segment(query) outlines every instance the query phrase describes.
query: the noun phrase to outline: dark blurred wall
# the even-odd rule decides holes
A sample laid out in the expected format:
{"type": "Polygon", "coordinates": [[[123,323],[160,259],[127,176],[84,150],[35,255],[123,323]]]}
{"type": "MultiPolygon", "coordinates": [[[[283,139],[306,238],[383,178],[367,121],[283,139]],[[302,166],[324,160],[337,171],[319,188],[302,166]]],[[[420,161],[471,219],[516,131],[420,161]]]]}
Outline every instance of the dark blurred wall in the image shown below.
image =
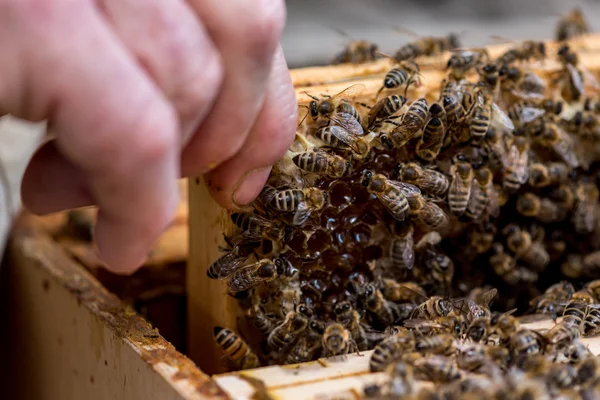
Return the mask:
{"type": "Polygon", "coordinates": [[[420,35],[442,35],[452,31],[463,33],[461,37],[466,45],[477,46],[492,42],[490,35],[497,35],[512,39],[544,39],[553,37],[555,23],[560,15],[578,5],[583,9],[592,28],[600,27],[600,1],[595,0],[391,0],[288,0],[288,22],[283,41],[286,56],[291,67],[324,63],[349,40],[332,28],[341,29],[356,38],[372,40],[378,43],[384,51],[391,52],[407,41],[412,40],[410,36],[401,34],[393,30],[394,25],[410,29],[420,35]]]}

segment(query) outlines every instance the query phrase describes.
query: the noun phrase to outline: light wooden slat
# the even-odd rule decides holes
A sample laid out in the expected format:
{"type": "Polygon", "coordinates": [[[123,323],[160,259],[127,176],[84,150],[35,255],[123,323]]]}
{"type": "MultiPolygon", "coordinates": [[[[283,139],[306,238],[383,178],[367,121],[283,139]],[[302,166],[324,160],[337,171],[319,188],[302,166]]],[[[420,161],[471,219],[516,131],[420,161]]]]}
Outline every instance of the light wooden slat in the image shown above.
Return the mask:
{"type": "MultiPolygon", "coordinates": [[[[355,354],[349,355],[344,361],[338,357],[302,364],[286,366],[271,366],[248,371],[242,371],[221,375],[214,377],[215,381],[234,400],[251,400],[256,393],[255,388],[243,377],[248,376],[262,382],[269,396],[279,399],[294,400],[322,398],[352,398],[357,393],[362,393],[364,386],[385,381],[385,373],[369,373],[369,361],[373,351],[364,351],[362,357],[355,354]]],[[[541,331],[552,328],[553,323],[550,319],[527,324],[523,324],[523,328],[541,331]]],[[[600,337],[582,338],[582,343],[588,347],[595,355],[600,355],[600,337]]],[[[420,382],[421,386],[428,383],[420,382]]]]}

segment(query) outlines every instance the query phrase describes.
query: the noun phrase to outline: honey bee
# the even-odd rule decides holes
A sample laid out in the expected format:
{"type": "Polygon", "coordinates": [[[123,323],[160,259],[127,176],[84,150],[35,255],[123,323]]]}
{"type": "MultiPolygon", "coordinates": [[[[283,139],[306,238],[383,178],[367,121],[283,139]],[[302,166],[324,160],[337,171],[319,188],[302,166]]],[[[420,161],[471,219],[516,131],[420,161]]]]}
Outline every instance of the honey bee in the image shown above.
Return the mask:
{"type": "Polygon", "coordinates": [[[528,124],[543,116],[547,111],[540,106],[536,101],[527,99],[525,100],[520,100],[515,102],[508,108],[507,113],[508,117],[518,126],[523,126],[528,124]]]}
{"type": "Polygon", "coordinates": [[[386,148],[390,149],[402,147],[410,140],[416,137],[420,134],[426,123],[429,114],[427,102],[425,98],[421,98],[414,101],[403,116],[402,122],[388,134],[382,134],[379,138],[381,142],[386,148]]]}
{"type": "Polygon", "coordinates": [[[475,254],[482,254],[486,252],[491,248],[495,238],[496,234],[496,226],[490,222],[483,222],[483,223],[471,226],[469,232],[469,247],[473,250],[475,254]]]}
{"type": "Polygon", "coordinates": [[[294,346],[290,352],[286,360],[286,364],[293,364],[311,361],[315,358],[322,348],[322,339],[325,329],[325,325],[323,322],[316,320],[311,320],[304,336],[302,336],[298,342],[294,346]]]}
{"type": "Polygon", "coordinates": [[[445,136],[447,127],[446,120],[446,114],[444,109],[439,103],[434,103],[430,105],[429,110],[430,119],[426,124],[420,139],[415,150],[417,155],[424,160],[428,161],[432,161],[436,159],[441,149],[445,136]]]}
{"type": "Polygon", "coordinates": [[[334,308],[334,312],[336,315],[336,321],[342,324],[345,328],[349,330],[356,345],[359,351],[367,350],[368,346],[367,336],[364,328],[361,322],[361,316],[359,312],[354,309],[349,301],[344,301],[337,304],[334,308]]]}
{"type": "Polygon", "coordinates": [[[486,317],[482,317],[473,319],[469,324],[466,331],[466,338],[467,338],[476,343],[482,342],[486,340],[491,333],[490,318],[486,317]]]}
{"type": "Polygon", "coordinates": [[[372,107],[371,106],[368,115],[367,127],[373,127],[375,123],[379,120],[383,120],[394,115],[398,111],[406,104],[407,100],[405,97],[398,95],[391,95],[377,101],[372,107]]]}
{"type": "Polygon", "coordinates": [[[542,163],[532,163],[529,168],[529,185],[538,188],[556,185],[565,182],[569,177],[571,170],[569,166],[562,162],[542,163]]]}
{"type": "Polygon", "coordinates": [[[521,100],[542,99],[546,90],[546,84],[543,79],[533,72],[524,70],[515,66],[505,66],[499,69],[500,81],[500,91],[503,95],[507,103],[517,100],[521,100]]]}
{"type": "Polygon", "coordinates": [[[417,307],[411,316],[411,319],[420,318],[424,319],[433,320],[439,317],[445,317],[449,315],[454,309],[452,303],[447,299],[443,298],[439,296],[433,296],[428,299],[417,307]]]}
{"type": "Polygon", "coordinates": [[[368,170],[363,173],[361,180],[362,186],[367,188],[368,192],[374,194],[382,203],[394,218],[400,221],[404,221],[409,211],[409,206],[407,198],[420,195],[420,191],[416,186],[401,182],[389,180],[383,174],[374,174],[372,171],[368,170]]]}
{"type": "Polygon", "coordinates": [[[549,121],[544,124],[544,128],[541,134],[536,140],[543,146],[551,150],[567,164],[570,168],[576,168],[580,166],[580,162],[574,147],[575,145],[570,135],[565,132],[558,124],[549,121]]]}
{"type": "Polygon", "coordinates": [[[276,316],[267,314],[261,304],[253,304],[248,313],[252,320],[254,326],[266,337],[271,332],[275,325],[277,320],[276,316]]]}
{"type": "Polygon", "coordinates": [[[262,283],[266,283],[278,277],[291,277],[298,271],[289,262],[281,258],[277,258],[273,261],[268,259],[264,259],[252,264],[240,268],[234,271],[228,278],[228,285],[231,293],[237,293],[251,289],[262,283]]]}
{"type": "Polygon", "coordinates": [[[267,184],[259,196],[263,204],[264,204],[275,210],[282,212],[294,212],[293,221],[293,225],[300,225],[306,221],[314,211],[320,210],[328,204],[328,193],[316,188],[294,189],[278,190],[267,184]]]}
{"type": "Polygon", "coordinates": [[[600,193],[597,187],[594,183],[583,181],[577,182],[575,193],[577,200],[572,219],[576,232],[581,233],[590,233],[595,229],[598,217],[598,202],[600,195],[600,193]]]}
{"type": "Polygon", "coordinates": [[[455,51],[448,61],[446,68],[450,70],[449,75],[453,80],[459,81],[465,78],[468,73],[472,70],[485,62],[489,61],[489,55],[485,49],[473,49],[469,50],[459,50],[455,51]]]}
{"type": "Polygon", "coordinates": [[[579,328],[570,324],[559,322],[547,332],[542,335],[545,343],[545,352],[552,353],[563,348],[565,348],[573,344],[581,335],[579,328]]]}
{"type": "Polygon", "coordinates": [[[520,324],[517,318],[512,315],[516,309],[514,309],[500,314],[496,317],[493,317],[491,321],[493,333],[498,336],[500,343],[505,343],[509,341],[511,336],[520,329],[520,324]]]}
{"type": "Polygon", "coordinates": [[[508,143],[508,152],[506,160],[506,167],[504,172],[503,187],[507,190],[511,192],[518,190],[521,185],[527,182],[529,174],[529,170],[528,166],[529,160],[529,139],[525,136],[515,130],[514,135],[508,143]]]}
{"type": "Polygon", "coordinates": [[[255,241],[264,239],[276,241],[282,240],[285,241],[289,241],[293,233],[291,227],[271,221],[257,214],[241,212],[243,213],[235,213],[231,214],[231,220],[238,228],[242,230],[242,237],[246,240],[251,241],[255,241]]]}
{"type": "Polygon", "coordinates": [[[415,260],[414,243],[413,235],[414,231],[413,225],[409,223],[405,224],[397,224],[396,234],[393,238],[390,246],[389,257],[394,267],[395,268],[401,271],[411,270],[413,268],[415,260]]]}
{"type": "Polygon", "coordinates": [[[534,307],[537,313],[544,314],[550,314],[553,320],[556,320],[557,315],[561,315],[564,311],[564,306],[566,303],[572,296],[575,291],[571,283],[567,281],[561,281],[551,286],[541,295],[531,300],[530,305],[534,307]]]}
{"type": "Polygon", "coordinates": [[[498,194],[493,185],[493,172],[487,167],[478,168],[474,173],[474,182],[466,210],[467,216],[473,219],[480,219],[484,212],[493,217],[498,217],[500,209],[498,198],[498,194]]]}
{"type": "Polygon", "coordinates": [[[404,282],[400,283],[393,279],[383,278],[382,283],[383,287],[382,292],[385,298],[392,302],[399,303],[410,302],[408,303],[418,304],[421,299],[427,297],[425,292],[421,286],[414,282],[404,282]]]}
{"type": "Polygon", "coordinates": [[[348,43],[342,51],[333,58],[332,65],[345,63],[360,64],[376,60],[378,57],[378,46],[375,44],[365,40],[353,40],[349,43],[348,43]]]}
{"type": "Polygon", "coordinates": [[[374,282],[370,282],[363,290],[360,296],[361,297],[365,308],[373,317],[377,321],[384,326],[390,326],[400,319],[400,313],[397,305],[385,298],[374,282]]]}
{"type": "Polygon", "coordinates": [[[351,133],[342,127],[334,125],[319,129],[315,134],[318,139],[322,141],[330,147],[345,150],[350,150],[355,158],[360,159],[364,159],[368,156],[371,149],[370,142],[372,139],[372,135],[368,135],[361,137],[351,133]]]}
{"type": "Polygon", "coordinates": [[[518,196],[517,201],[517,210],[521,215],[534,218],[543,223],[548,223],[561,221],[566,217],[566,213],[555,203],[549,199],[540,197],[532,193],[528,192],[518,196]]]}
{"type": "Polygon", "coordinates": [[[390,378],[389,385],[389,392],[392,396],[396,396],[400,397],[410,395],[413,391],[414,378],[413,373],[413,367],[407,362],[401,361],[397,361],[385,369],[390,378]]]}
{"type": "Polygon", "coordinates": [[[229,329],[218,326],[214,328],[214,337],[217,344],[225,354],[228,360],[238,369],[247,369],[258,368],[260,364],[258,357],[241,337],[229,329]]]}
{"type": "Polygon", "coordinates": [[[412,162],[400,165],[400,169],[399,176],[401,181],[412,184],[418,187],[422,192],[431,194],[437,196],[444,196],[448,191],[450,183],[446,175],[431,168],[422,168],[419,164],[412,162]]]}
{"type": "Polygon", "coordinates": [[[500,77],[499,68],[495,63],[490,63],[483,64],[483,65],[477,68],[477,71],[480,76],[479,82],[486,85],[494,93],[498,87],[500,77]]]}
{"type": "Polygon", "coordinates": [[[510,130],[514,129],[514,125],[509,116],[493,101],[493,91],[484,84],[478,83],[473,93],[473,103],[468,107],[467,116],[469,123],[469,132],[472,139],[476,140],[480,140],[485,137],[491,126],[500,129],[506,129],[510,130]]]}
{"type": "Polygon", "coordinates": [[[356,352],[357,348],[351,336],[350,332],[338,323],[332,323],[327,326],[322,338],[322,346],[325,356],[329,356],[346,355],[346,354],[356,352]]]}
{"type": "Polygon", "coordinates": [[[376,95],[376,99],[384,89],[395,89],[405,85],[404,95],[406,96],[409,86],[412,84],[419,86],[421,84],[419,76],[419,67],[417,63],[411,60],[407,60],[405,61],[400,61],[398,66],[392,69],[386,73],[382,87],[379,90],[376,95]]]}
{"type": "Polygon", "coordinates": [[[284,320],[271,331],[267,338],[267,351],[281,353],[288,349],[299,339],[301,334],[305,331],[309,323],[307,316],[298,312],[292,311],[287,313],[284,320]]]}
{"type": "Polygon", "coordinates": [[[540,353],[543,351],[543,337],[535,331],[527,329],[521,329],[516,332],[510,337],[509,348],[514,356],[517,358],[524,356],[528,356],[540,353]]]}
{"type": "Polygon", "coordinates": [[[600,303],[600,280],[595,280],[588,282],[585,286],[585,288],[591,293],[594,298],[594,303],[600,303]]]}
{"type": "Polygon", "coordinates": [[[441,356],[431,356],[416,361],[414,365],[416,376],[420,379],[431,381],[437,383],[445,383],[460,379],[462,374],[456,363],[453,359],[441,356]]]}
{"type": "Polygon", "coordinates": [[[386,338],[375,347],[369,363],[370,371],[373,372],[378,372],[382,371],[404,353],[413,351],[415,346],[415,338],[413,332],[405,329],[401,329],[393,335],[386,338]]]}
{"type": "Polygon", "coordinates": [[[594,140],[600,136],[600,124],[597,117],[594,112],[585,110],[586,107],[592,107],[588,102],[584,106],[584,111],[577,111],[570,120],[564,121],[564,125],[568,132],[576,135],[585,140],[594,140]]]}
{"type": "Polygon", "coordinates": [[[332,96],[326,95],[322,95],[322,100],[305,92],[306,95],[312,98],[312,100],[309,104],[309,114],[314,121],[317,121],[319,117],[331,118],[335,113],[345,113],[349,114],[360,123],[361,121],[360,115],[356,109],[349,103],[349,99],[359,95],[363,92],[366,87],[362,84],[355,84],[332,96]]]}
{"type": "Polygon", "coordinates": [[[566,305],[563,314],[561,323],[566,326],[570,326],[575,327],[582,329],[586,317],[589,309],[589,303],[584,303],[577,301],[570,300],[566,305]]]}
{"type": "Polygon", "coordinates": [[[510,49],[496,59],[496,64],[500,67],[510,65],[517,61],[525,62],[533,59],[536,60],[544,60],[546,57],[546,47],[544,42],[539,42],[531,40],[525,40],[520,45],[510,49]]]}
{"type": "Polygon", "coordinates": [[[461,347],[457,356],[457,363],[458,367],[466,371],[475,372],[481,369],[488,361],[488,357],[486,353],[486,347],[483,345],[475,343],[471,343],[461,347]]]}
{"type": "Polygon", "coordinates": [[[340,156],[329,154],[323,151],[318,150],[316,151],[309,151],[301,153],[293,157],[293,162],[301,169],[308,172],[338,178],[346,176],[350,173],[352,168],[351,163],[340,156]]]}
{"type": "Polygon", "coordinates": [[[426,37],[420,38],[414,42],[406,44],[397,51],[394,57],[398,61],[414,59],[414,58],[422,56],[431,56],[435,55],[458,48],[460,45],[459,39],[457,34],[451,33],[443,37],[426,37]]]}
{"type": "Polygon", "coordinates": [[[451,281],[454,274],[454,264],[451,258],[439,251],[436,247],[441,241],[441,237],[438,232],[434,231],[423,236],[423,238],[417,243],[416,248],[420,254],[420,260],[423,265],[425,270],[429,272],[430,278],[434,284],[441,284],[440,293],[447,293],[450,287],[451,281]]]}
{"type": "Polygon", "coordinates": [[[254,243],[243,243],[232,247],[232,249],[212,263],[207,270],[207,276],[212,279],[225,279],[232,275],[237,270],[248,260],[253,253],[258,244],[254,243]]]}
{"type": "Polygon", "coordinates": [[[431,354],[444,355],[448,356],[454,354],[457,350],[457,344],[453,335],[449,334],[442,334],[444,333],[433,336],[426,336],[417,338],[415,345],[416,350],[424,354],[431,354]]]}
{"type": "Polygon", "coordinates": [[[419,195],[408,199],[411,216],[412,215],[416,216],[417,218],[431,229],[436,230],[442,230],[447,226],[449,222],[447,214],[438,206],[432,201],[428,200],[423,196],[419,195]]]}
{"type": "Polygon", "coordinates": [[[560,47],[558,51],[558,59],[562,65],[562,69],[559,73],[557,80],[560,84],[560,92],[563,98],[568,102],[579,101],[585,92],[585,80],[589,80],[593,86],[597,86],[597,82],[593,76],[586,70],[579,65],[579,58],[575,52],[566,44],[560,47]]]}
{"type": "Polygon", "coordinates": [[[557,25],[555,36],[557,41],[566,41],[585,34],[589,32],[588,25],[584,18],[582,11],[578,8],[575,8],[561,18],[557,25]]]}
{"type": "Polygon", "coordinates": [[[469,199],[471,192],[473,178],[474,174],[472,166],[466,159],[464,155],[460,153],[454,156],[450,173],[452,178],[448,193],[448,200],[450,211],[457,215],[463,214],[467,208],[469,199]]]}

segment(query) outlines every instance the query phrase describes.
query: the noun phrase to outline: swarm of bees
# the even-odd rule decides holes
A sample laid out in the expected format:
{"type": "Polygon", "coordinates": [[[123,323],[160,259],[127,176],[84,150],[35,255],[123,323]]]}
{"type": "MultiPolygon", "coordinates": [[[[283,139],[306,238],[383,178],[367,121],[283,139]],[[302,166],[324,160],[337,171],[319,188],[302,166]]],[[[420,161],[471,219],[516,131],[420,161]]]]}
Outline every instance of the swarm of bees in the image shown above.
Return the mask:
{"type": "Polygon", "coordinates": [[[596,370],[600,363],[578,340],[582,337],[600,334],[600,280],[600,241],[600,136],[600,100],[593,75],[586,71],[569,39],[587,31],[582,18],[562,19],[557,31],[563,43],[551,54],[543,42],[525,41],[494,58],[484,49],[460,49],[456,34],[443,38],[423,38],[398,50],[393,68],[384,76],[380,90],[367,99],[362,84],[353,84],[334,96],[309,93],[295,140],[287,155],[274,168],[271,177],[251,209],[230,215],[237,231],[226,239],[227,249],[208,269],[208,277],[223,280],[246,314],[248,326],[238,328],[250,345],[235,331],[217,326],[214,337],[235,369],[300,362],[372,349],[371,370],[389,372],[389,384],[365,390],[366,397],[413,398],[413,379],[434,381],[459,398],[464,394],[495,393],[496,398],[538,398],[540,391],[551,397],[560,394],[599,390],[596,370]],[[446,76],[437,93],[409,98],[410,89],[424,84],[419,67],[419,56],[439,56],[450,49],[446,76]],[[540,314],[560,322],[544,333],[521,327],[520,314],[540,314]],[[549,79],[530,65],[555,58],[562,67],[549,79]],[[530,384],[541,379],[545,385],[530,384]]]}

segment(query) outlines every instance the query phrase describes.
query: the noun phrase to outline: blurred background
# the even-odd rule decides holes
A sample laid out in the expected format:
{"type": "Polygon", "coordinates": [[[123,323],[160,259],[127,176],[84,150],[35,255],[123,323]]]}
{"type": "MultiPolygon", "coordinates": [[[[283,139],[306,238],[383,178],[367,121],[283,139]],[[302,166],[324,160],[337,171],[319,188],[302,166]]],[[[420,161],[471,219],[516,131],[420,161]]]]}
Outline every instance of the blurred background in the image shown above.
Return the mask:
{"type": "Polygon", "coordinates": [[[496,35],[511,39],[550,39],[554,37],[554,27],[559,17],[578,5],[582,9],[593,32],[600,30],[600,0],[288,0],[288,21],[283,41],[283,46],[290,68],[319,64],[326,64],[336,52],[341,50],[349,39],[336,30],[342,30],[355,39],[369,40],[377,43],[382,51],[392,53],[405,43],[415,39],[396,31],[392,27],[406,28],[422,36],[444,35],[450,32],[460,33],[463,44],[467,46],[478,46],[494,42],[489,36],[496,35]]]}

